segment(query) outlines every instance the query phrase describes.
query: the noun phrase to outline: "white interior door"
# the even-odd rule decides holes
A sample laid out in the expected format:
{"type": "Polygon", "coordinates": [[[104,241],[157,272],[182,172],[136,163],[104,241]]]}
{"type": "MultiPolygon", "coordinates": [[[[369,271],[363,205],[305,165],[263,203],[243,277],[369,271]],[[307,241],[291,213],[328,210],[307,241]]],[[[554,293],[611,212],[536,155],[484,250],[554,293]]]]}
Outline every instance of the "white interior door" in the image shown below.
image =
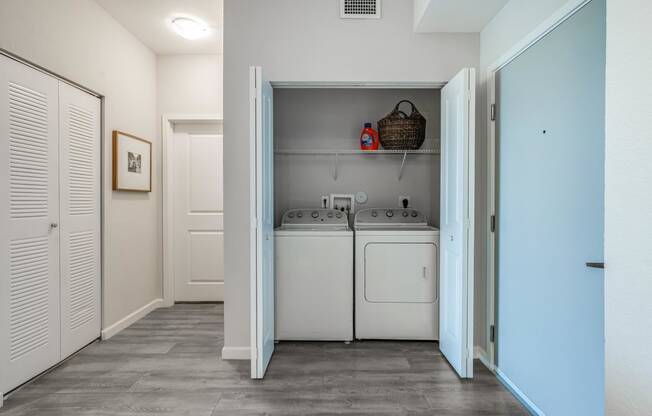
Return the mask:
{"type": "Polygon", "coordinates": [[[442,162],[441,181],[441,227],[440,310],[440,350],[462,378],[471,378],[473,374],[473,300],[474,194],[474,153],[475,69],[463,69],[442,89],[441,100],[441,158],[442,162]]]}
{"type": "Polygon", "coordinates": [[[100,174],[101,162],[100,158],[101,106],[99,99],[60,81],[59,86],[59,123],[60,235],[61,329],[61,357],[65,358],[99,337],[101,328],[100,295],[101,286],[100,209],[100,174]]]}
{"type": "Polygon", "coordinates": [[[205,123],[204,128],[200,125],[192,129],[175,129],[174,138],[174,229],[174,276],[175,286],[174,295],[175,301],[222,301],[224,297],[223,251],[224,245],[223,210],[223,138],[221,134],[209,133],[211,125],[205,123]]]}
{"type": "Polygon", "coordinates": [[[55,364],[60,359],[59,268],[59,222],[58,80],[0,55],[0,287],[0,392],[7,392],[55,364]]]}
{"type": "Polygon", "coordinates": [[[251,220],[251,349],[251,378],[263,378],[274,350],[274,324],[275,320],[274,301],[274,256],[273,163],[273,91],[270,83],[263,80],[261,67],[250,67],[250,155],[251,220]]]}

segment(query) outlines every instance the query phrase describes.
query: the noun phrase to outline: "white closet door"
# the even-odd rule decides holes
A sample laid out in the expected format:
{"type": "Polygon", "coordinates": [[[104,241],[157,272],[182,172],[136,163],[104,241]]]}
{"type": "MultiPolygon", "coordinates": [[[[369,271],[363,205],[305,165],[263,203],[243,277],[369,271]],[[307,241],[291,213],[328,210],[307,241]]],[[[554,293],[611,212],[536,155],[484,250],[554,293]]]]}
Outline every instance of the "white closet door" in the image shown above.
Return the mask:
{"type": "Polygon", "coordinates": [[[60,360],[59,283],[59,246],[58,153],[58,81],[40,72],[0,55],[0,287],[0,392],[7,392],[52,366],[60,360]]]}
{"type": "Polygon", "coordinates": [[[61,316],[61,358],[67,357],[100,336],[100,141],[100,100],[65,83],[59,83],[60,202],[61,316]]]}
{"type": "Polygon", "coordinates": [[[441,171],[440,240],[441,253],[440,272],[440,350],[461,378],[473,378],[473,299],[474,195],[475,85],[475,69],[463,69],[441,91],[441,149],[442,167],[441,171]]]}

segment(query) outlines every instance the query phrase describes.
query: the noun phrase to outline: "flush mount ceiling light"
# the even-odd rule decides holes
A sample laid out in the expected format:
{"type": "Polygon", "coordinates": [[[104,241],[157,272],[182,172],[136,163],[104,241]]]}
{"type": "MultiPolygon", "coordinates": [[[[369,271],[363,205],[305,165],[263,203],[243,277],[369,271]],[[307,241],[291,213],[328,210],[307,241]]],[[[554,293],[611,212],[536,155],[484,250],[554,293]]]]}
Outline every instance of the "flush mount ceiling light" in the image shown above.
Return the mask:
{"type": "Polygon", "coordinates": [[[186,39],[192,40],[196,40],[201,38],[207,35],[208,31],[208,27],[202,22],[198,20],[192,18],[186,17],[177,17],[172,20],[172,26],[176,33],[186,39]]]}

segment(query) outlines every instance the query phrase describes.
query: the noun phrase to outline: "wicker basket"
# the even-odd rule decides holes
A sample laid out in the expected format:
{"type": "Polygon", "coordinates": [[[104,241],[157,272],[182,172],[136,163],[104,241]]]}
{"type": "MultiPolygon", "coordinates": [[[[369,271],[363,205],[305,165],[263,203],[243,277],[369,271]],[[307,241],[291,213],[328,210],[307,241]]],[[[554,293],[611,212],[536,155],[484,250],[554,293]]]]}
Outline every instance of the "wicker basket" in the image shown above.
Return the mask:
{"type": "Polygon", "coordinates": [[[378,122],[379,140],[384,149],[393,150],[414,150],[419,149],[425,140],[426,120],[411,101],[407,100],[401,100],[390,113],[378,122]],[[398,108],[403,103],[409,103],[412,107],[412,111],[409,116],[398,108]]]}

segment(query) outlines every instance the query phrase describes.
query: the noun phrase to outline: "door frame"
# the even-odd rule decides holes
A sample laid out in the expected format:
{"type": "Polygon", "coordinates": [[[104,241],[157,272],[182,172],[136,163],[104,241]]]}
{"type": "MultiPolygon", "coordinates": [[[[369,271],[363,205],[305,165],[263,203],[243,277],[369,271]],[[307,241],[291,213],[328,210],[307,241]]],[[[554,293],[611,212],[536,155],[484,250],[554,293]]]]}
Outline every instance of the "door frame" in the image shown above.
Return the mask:
{"type": "Polygon", "coordinates": [[[178,123],[193,123],[202,124],[223,123],[222,114],[163,114],[161,127],[162,145],[162,164],[163,216],[162,238],[163,242],[163,306],[169,307],[174,305],[174,293],[175,289],[174,272],[174,183],[174,154],[173,150],[174,125],[178,123]]]}
{"type": "MultiPolygon", "coordinates": [[[[493,216],[497,215],[496,204],[497,196],[496,121],[501,109],[495,107],[493,112],[492,107],[496,101],[496,76],[498,72],[559,26],[593,0],[570,0],[513,46],[489,66],[486,71],[487,95],[486,109],[487,137],[487,209],[486,218],[487,224],[491,227],[493,216]],[[492,121],[492,112],[495,116],[492,121]]],[[[487,233],[486,250],[487,259],[486,270],[487,281],[486,306],[486,356],[480,356],[482,363],[493,372],[499,371],[496,362],[497,342],[491,340],[491,327],[496,328],[496,287],[497,283],[496,262],[496,233],[490,228],[487,233]]],[[[499,230],[500,218],[495,219],[495,230],[499,230]]]]}

